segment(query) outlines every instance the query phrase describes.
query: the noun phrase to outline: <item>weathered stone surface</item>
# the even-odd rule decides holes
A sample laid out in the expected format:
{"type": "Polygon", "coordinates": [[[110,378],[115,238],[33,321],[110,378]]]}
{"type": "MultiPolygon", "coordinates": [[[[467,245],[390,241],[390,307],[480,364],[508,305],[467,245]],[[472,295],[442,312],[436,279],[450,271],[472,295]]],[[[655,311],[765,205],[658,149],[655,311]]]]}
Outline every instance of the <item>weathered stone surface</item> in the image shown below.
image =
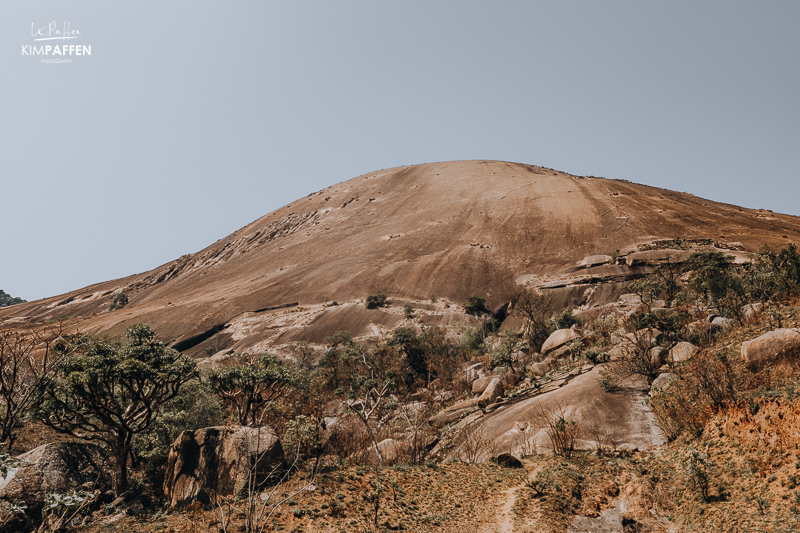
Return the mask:
{"type": "Polygon", "coordinates": [[[717,326],[723,328],[727,328],[733,325],[732,320],[724,317],[717,316],[712,319],[711,323],[713,326],[717,326]]]}
{"type": "Polygon", "coordinates": [[[531,373],[535,376],[539,377],[543,376],[549,372],[552,366],[546,361],[541,361],[543,362],[533,363],[531,367],[531,373]]]}
{"type": "Polygon", "coordinates": [[[612,262],[612,257],[608,255],[594,255],[583,258],[585,259],[577,262],[578,266],[586,267],[590,267],[597,266],[612,262]]]}
{"type": "Polygon", "coordinates": [[[476,379],[472,384],[472,394],[479,395],[483,393],[494,378],[498,376],[490,375],[492,376],[487,376],[476,379]]]}
{"type": "Polygon", "coordinates": [[[651,386],[650,394],[651,396],[657,391],[662,391],[666,390],[678,379],[677,375],[670,373],[660,373],[653,382],[651,386]]]}
{"type": "Polygon", "coordinates": [[[763,310],[763,303],[754,303],[743,306],[742,311],[743,316],[746,321],[752,322],[756,320],[761,314],[763,310]]]}
{"type": "Polygon", "coordinates": [[[466,368],[465,373],[467,382],[471,383],[477,379],[485,375],[484,363],[476,363],[466,368]]]}
{"type": "Polygon", "coordinates": [[[741,349],[741,354],[744,361],[750,368],[758,368],[765,365],[795,358],[800,356],[800,332],[794,329],[783,328],[775,330],[743,343],[741,349]]]}
{"type": "Polygon", "coordinates": [[[429,419],[428,421],[432,426],[440,427],[445,425],[460,418],[470,410],[468,408],[456,409],[458,410],[449,411],[445,410],[438,413],[429,419]]]}
{"type": "Polygon", "coordinates": [[[281,444],[273,428],[269,427],[254,428],[248,427],[211,427],[181,433],[170,449],[165,475],[164,490],[171,507],[183,506],[195,501],[208,503],[211,492],[224,496],[237,494],[246,488],[251,475],[258,483],[283,468],[284,457],[281,444]]]}
{"type": "Polygon", "coordinates": [[[62,442],[42,445],[19,456],[21,463],[18,468],[9,470],[8,475],[0,481],[0,499],[12,502],[18,500],[26,504],[30,513],[36,514],[43,506],[46,493],[67,493],[75,486],[94,489],[106,487],[110,487],[112,467],[107,458],[108,454],[97,445],[84,443],[62,442]]]}
{"type": "Polygon", "coordinates": [[[434,398],[435,403],[436,402],[445,402],[450,400],[454,398],[456,394],[452,391],[448,390],[447,391],[443,391],[434,398]]]}
{"type": "Polygon", "coordinates": [[[691,359],[699,350],[695,345],[687,342],[680,342],[673,347],[669,352],[671,360],[675,363],[685,362],[691,359]]]}
{"type": "Polygon", "coordinates": [[[396,463],[400,458],[403,452],[402,444],[394,439],[389,438],[379,442],[377,446],[386,465],[390,466],[396,463]]]}
{"type": "Polygon", "coordinates": [[[503,397],[504,391],[503,384],[500,378],[494,377],[478,400],[478,405],[485,408],[489,405],[496,402],[496,400],[503,397]]]}
{"type": "Polygon", "coordinates": [[[666,361],[668,357],[669,353],[666,349],[660,346],[656,346],[650,349],[651,364],[655,368],[661,367],[666,361]]]}
{"type": "Polygon", "coordinates": [[[505,385],[512,387],[516,385],[520,382],[520,376],[515,372],[506,372],[502,377],[505,385]]]}
{"type": "Polygon", "coordinates": [[[416,402],[425,402],[430,401],[433,397],[433,393],[425,387],[408,396],[409,400],[416,402]]]}
{"type": "Polygon", "coordinates": [[[559,329],[552,333],[544,343],[540,351],[544,354],[557,348],[562,346],[568,342],[580,338],[580,334],[574,329],[559,329]]]}

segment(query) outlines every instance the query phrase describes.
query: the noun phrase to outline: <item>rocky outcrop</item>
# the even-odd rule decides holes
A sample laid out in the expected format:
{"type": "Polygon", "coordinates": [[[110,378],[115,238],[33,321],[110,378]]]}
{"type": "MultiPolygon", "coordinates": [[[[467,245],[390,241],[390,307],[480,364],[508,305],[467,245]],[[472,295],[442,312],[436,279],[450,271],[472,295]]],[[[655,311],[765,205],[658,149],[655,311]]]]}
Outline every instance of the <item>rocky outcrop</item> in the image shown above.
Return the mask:
{"type": "Polygon", "coordinates": [[[211,492],[220,495],[235,495],[246,489],[251,478],[258,485],[281,471],[284,461],[282,446],[274,429],[268,426],[259,428],[243,427],[214,427],[182,432],[170,449],[165,475],[164,492],[171,507],[178,507],[197,501],[208,503],[211,492]]]}
{"type": "Polygon", "coordinates": [[[44,505],[46,494],[68,494],[75,488],[91,491],[110,487],[112,467],[107,458],[108,454],[97,445],[85,443],[63,442],[42,445],[19,456],[20,463],[18,467],[10,469],[0,483],[0,499],[9,502],[23,502],[27,507],[26,514],[31,517],[38,516],[44,505]]]}
{"type": "Polygon", "coordinates": [[[797,330],[784,328],[775,330],[743,343],[741,349],[741,354],[744,361],[751,369],[756,369],[766,365],[800,357],[800,334],[797,330]]]}
{"type": "Polygon", "coordinates": [[[483,393],[478,400],[478,405],[483,408],[484,408],[491,404],[496,402],[498,399],[503,397],[504,391],[502,380],[496,377],[491,380],[491,381],[483,393]]]}

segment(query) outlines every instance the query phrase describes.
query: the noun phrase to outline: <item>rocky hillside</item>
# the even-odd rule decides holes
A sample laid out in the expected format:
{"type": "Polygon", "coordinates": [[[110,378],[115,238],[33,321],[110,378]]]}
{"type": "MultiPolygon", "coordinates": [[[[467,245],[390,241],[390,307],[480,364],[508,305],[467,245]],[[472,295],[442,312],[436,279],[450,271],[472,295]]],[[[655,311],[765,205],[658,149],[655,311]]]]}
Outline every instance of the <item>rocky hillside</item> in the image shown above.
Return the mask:
{"type": "Polygon", "coordinates": [[[17,459],[0,453],[0,527],[9,530],[143,531],[547,531],[797,531],[800,527],[800,466],[796,418],[800,410],[796,388],[800,362],[800,253],[793,243],[800,230],[798,218],[742,209],[623,182],[569,176],[545,169],[505,163],[463,162],[394,169],[352,180],[278,210],[203,251],[146,274],[98,285],[58,298],[18,305],[0,313],[0,354],[9,372],[2,388],[0,436],[17,459]],[[124,339],[70,334],[76,323],[83,332],[112,332],[134,321],[151,323],[174,350],[144,324],[129,328],[124,339]],[[114,424],[125,417],[139,417],[136,432],[114,424]]]}
{"type": "Polygon", "coordinates": [[[21,298],[17,297],[13,297],[2,290],[0,290],[0,307],[9,306],[17,304],[27,302],[21,298]]]}
{"type": "Polygon", "coordinates": [[[0,319],[43,321],[58,316],[79,320],[84,331],[122,334],[127,326],[139,322],[151,324],[167,342],[199,356],[218,333],[223,346],[244,350],[279,349],[296,339],[319,343],[334,331],[346,329],[358,337],[396,326],[404,303],[412,303],[432,323],[445,324],[464,319],[453,314],[452,304],[460,304],[471,295],[485,297],[491,310],[498,310],[531,285],[556,292],[565,305],[601,304],[621,294],[621,284],[640,274],[654,248],[679,239],[712,248],[743,253],[800,240],[800,218],[717,203],[690,195],[618,180],[574,176],[537,166],[495,161],[460,161],[403,167],[373,172],[338,184],[276,210],[205,249],[139,275],[91,286],[68,294],[33,302],[0,313],[0,319]],[[400,306],[369,312],[355,303],[381,291],[400,306]],[[125,308],[112,304],[124,293],[125,308]],[[433,294],[439,303],[425,310],[433,294]],[[345,305],[332,308],[322,304],[334,302],[345,305]]]}

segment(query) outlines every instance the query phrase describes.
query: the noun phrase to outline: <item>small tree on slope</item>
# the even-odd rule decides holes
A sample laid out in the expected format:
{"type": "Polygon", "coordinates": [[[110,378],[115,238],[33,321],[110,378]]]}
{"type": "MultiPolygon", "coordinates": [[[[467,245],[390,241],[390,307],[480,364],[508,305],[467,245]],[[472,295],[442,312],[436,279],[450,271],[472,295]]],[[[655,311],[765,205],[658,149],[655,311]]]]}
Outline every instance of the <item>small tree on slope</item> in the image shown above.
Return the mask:
{"type": "Polygon", "coordinates": [[[138,323],[126,331],[127,344],[119,344],[98,340],[86,343],[77,354],[64,362],[54,377],[45,384],[37,413],[45,424],[57,431],[87,440],[101,441],[114,455],[116,467],[114,489],[118,495],[128,488],[127,463],[132,453],[132,437],[147,429],[161,405],[177,396],[182,385],[196,375],[196,363],[173,349],[166,347],[148,326],[138,323]]]}

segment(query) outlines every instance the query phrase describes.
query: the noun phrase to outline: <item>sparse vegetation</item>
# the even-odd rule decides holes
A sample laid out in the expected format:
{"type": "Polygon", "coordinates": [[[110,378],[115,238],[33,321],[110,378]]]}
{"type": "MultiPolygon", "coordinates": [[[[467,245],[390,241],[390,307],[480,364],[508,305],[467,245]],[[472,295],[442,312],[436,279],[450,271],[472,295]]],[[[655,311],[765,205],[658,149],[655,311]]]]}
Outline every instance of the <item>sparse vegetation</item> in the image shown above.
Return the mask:
{"type": "Polygon", "coordinates": [[[113,311],[119,309],[123,308],[129,303],[128,297],[125,292],[121,292],[116,295],[112,301],[111,306],[110,304],[109,310],[113,311]]]}
{"type": "Polygon", "coordinates": [[[17,297],[13,297],[8,294],[2,290],[0,290],[0,307],[8,306],[13,305],[20,303],[25,303],[26,301],[21,298],[17,297]]]}
{"type": "Polygon", "coordinates": [[[365,299],[365,305],[367,309],[375,309],[385,307],[388,303],[386,294],[382,293],[370,295],[365,299]]]}

